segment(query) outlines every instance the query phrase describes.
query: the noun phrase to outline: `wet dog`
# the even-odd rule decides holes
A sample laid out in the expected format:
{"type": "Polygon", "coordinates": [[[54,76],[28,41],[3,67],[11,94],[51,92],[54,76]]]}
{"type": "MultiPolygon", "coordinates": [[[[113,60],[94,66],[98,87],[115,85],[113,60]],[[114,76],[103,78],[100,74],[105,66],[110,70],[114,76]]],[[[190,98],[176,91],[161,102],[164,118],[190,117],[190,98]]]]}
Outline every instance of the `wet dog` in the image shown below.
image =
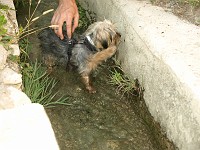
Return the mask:
{"type": "Polygon", "coordinates": [[[87,90],[91,93],[95,93],[96,91],[91,83],[90,75],[92,71],[96,69],[99,64],[106,60],[114,55],[117,49],[118,43],[119,45],[121,35],[117,31],[114,25],[108,20],[96,22],[90,25],[86,31],[80,37],[75,39],[73,38],[69,40],[65,31],[64,35],[64,39],[60,40],[53,31],[52,29],[45,29],[38,34],[38,38],[40,39],[41,43],[42,50],[44,63],[51,69],[54,65],[62,65],[67,66],[69,63],[77,67],[80,74],[83,82],[87,90]]]}

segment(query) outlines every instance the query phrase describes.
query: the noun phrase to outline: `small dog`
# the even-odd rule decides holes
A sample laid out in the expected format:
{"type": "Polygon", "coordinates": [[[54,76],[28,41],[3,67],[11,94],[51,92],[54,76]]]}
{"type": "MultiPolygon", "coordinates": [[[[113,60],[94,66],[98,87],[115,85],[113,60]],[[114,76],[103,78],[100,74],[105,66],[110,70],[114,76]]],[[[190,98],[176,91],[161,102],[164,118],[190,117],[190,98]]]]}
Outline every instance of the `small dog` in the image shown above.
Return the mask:
{"type": "Polygon", "coordinates": [[[64,32],[64,39],[62,40],[59,39],[52,29],[45,29],[38,34],[39,40],[40,38],[44,62],[51,70],[54,65],[62,65],[66,66],[70,64],[77,67],[80,74],[83,82],[87,90],[91,93],[97,93],[91,83],[90,75],[92,71],[96,69],[99,64],[111,57],[115,54],[118,45],[120,41],[121,35],[117,31],[113,24],[108,20],[96,22],[90,25],[86,31],[78,39],[72,38],[70,41],[68,38],[66,32],[64,32]]]}

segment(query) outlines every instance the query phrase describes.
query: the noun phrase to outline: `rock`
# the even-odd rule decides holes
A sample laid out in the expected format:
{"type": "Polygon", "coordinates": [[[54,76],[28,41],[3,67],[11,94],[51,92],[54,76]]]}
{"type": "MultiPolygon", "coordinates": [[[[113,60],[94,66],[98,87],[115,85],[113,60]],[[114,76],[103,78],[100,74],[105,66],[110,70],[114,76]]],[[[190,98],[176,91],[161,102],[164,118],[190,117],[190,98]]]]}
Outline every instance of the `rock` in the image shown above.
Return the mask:
{"type": "Polygon", "coordinates": [[[9,46],[11,49],[11,50],[9,54],[11,54],[15,56],[19,56],[20,54],[20,50],[18,44],[12,44],[9,46]]]}
{"type": "Polygon", "coordinates": [[[0,88],[0,110],[12,108],[14,108],[14,107],[26,104],[30,104],[31,102],[29,98],[26,94],[19,90],[11,86],[7,86],[1,85],[0,88]]]}
{"type": "Polygon", "coordinates": [[[1,73],[0,71],[0,82],[5,84],[8,85],[22,84],[22,75],[16,72],[11,69],[6,67],[6,68],[3,69],[1,73]]]}
{"type": "Polygon", "coordinates": [[[0,140],[0,149],[3,150],[59,150],[59,147],[56,141],[56,137],[55,136],[49,119],[42,105],[36,104],[29,104],[22,106],[12,109],[4,110],[0,111],[0,131],[1,135],[0,140]]]}
{"type": "Polygon", "coordinates": [[[5,67],[7,56],[7,52],[5,48],[4,49],[3,45],[0,45],[0,70],[1,70],[5,67]]]}

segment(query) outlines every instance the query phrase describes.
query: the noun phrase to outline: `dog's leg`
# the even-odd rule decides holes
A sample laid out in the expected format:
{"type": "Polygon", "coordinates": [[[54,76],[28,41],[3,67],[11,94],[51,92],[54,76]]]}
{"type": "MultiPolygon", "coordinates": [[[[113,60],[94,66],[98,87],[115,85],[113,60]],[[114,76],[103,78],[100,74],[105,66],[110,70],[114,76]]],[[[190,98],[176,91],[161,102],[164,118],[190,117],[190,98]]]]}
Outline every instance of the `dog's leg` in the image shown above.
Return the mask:
{"type": "Polygon", "coordinates": [[[103,62],[104,61],[111,57],[115,54],[117,48],[115,47],[117,46],[111,46],[106,49],[99,52],[98,52],[91,57],[88,62],[87,68],[89,71],[90,72],[93,70],[95,70],[97,66],[103,62]]]}
{"type": "Polygon", "coordinates": [[[90,74],[92,70],[96,69],[97,66],[103,61],[111,57],[116,51],[116,46],[111,46],[106,49],[100,52],[98,52],[89,58],[87,65],[87,66],[81,74],[82,80],[82,81],[84,84],[86,88],[89,92],[90,93],[96,93],[96,91],[92,85],[91,83],[90,74]]]}
{"type": "Polygon", "coordinates": [[[90,79],[89,75],[83,74],[81,74],[82,81],[84,84],[89,93],[96,93],[96,91],[92,86],[90,82],[91,82],[90,79]]]}

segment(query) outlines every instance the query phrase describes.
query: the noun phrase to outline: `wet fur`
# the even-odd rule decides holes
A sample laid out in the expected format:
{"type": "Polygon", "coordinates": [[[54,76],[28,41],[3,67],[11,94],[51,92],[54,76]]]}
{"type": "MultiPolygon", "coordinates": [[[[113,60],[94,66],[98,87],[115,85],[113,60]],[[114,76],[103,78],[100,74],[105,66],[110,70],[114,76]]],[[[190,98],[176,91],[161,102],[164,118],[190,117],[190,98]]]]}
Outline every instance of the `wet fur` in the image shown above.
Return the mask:
{"type": "Polygon", "coordinates": [[[117,46],[119,43],[121,35],[117,32],[115,27],[114,26],[110,21],[106,20],[105,20],[101,22],[96,22],[89,26],[88,28],[82,36],[87,37],[85,36],[89,36],[94,44],[96,51],[92,51],[85,45],[81,43],[78,43],[74,45],[71,51],[71,54],[69,59],[70,50],[68,42],[68,37],[67,39],[66,35],[64,40],[58,40],[58,38],[55,34],[48,30],[40,32],[39,36],[38,36],[41,41],[41,45],[43,49],[43,54],[47,55],[43,57],[51,56],[55,57],[59,60],[63,59],[63,64],[67,65],[68,63],[72,64],[77,67],[82,79],[82,81],[89,92],[90,93],[95,93],[96,91],[92,85],[91,82],[90,75],[92,71],[96,69],[99,64],[106,60],[114,55],[117,49],[117,46]],[[48,33],[43,33],[41,32],[47,32],[48,33]],[[64,47],[62,46],[67,45],[64,47]]]}

